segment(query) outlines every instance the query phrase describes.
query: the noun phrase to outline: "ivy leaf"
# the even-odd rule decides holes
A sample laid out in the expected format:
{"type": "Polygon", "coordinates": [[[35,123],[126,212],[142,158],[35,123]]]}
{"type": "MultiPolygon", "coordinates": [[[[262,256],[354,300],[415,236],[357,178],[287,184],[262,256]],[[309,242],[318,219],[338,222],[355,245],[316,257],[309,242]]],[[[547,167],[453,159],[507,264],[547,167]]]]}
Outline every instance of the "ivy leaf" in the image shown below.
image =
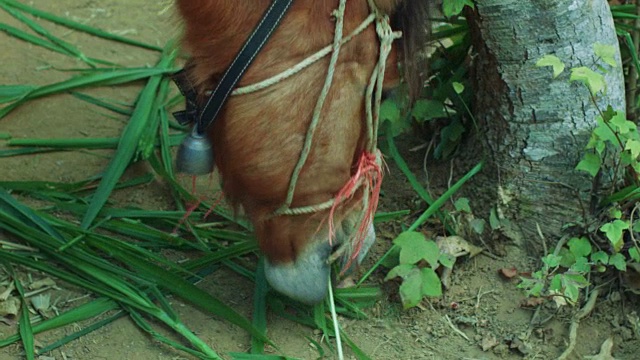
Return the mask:
{"type": "Polygon", "coordinates": [[[619,253],[615,253],[617,254],[612,255],[609,260],[609,264],[613,265],[614,267],[620,271],[626,271],[626,261],[625,256],[619,253]]]}
{"type": "Polygon", "coordinates": [[[593,177],[595,177],[600,169],[601,165],[601,159],[599,155],[595,153],[591,152],[586,152],[581,160],[578,164],[575,169],[577,170],[584,171],[588,173],[593,177]]]}
{"type": "Polygon", "coordinates": [[[591,255],[591,259],[595,264],[600,263],[604,265],[608,265],[609,261],[609,255],[603,251],[599,251],[594,253],[591,255]]]}
{"type": "Polygon", "coordinates": [[[566,268],[570,268],[576,261],[576,256],[570,251],[566,247],[562,247],[558,254],[561,258],[559,265],[566,268]]]}
{"type": "Polygon", "coordinates": [[[550,254],[542,258],[543,263],[550,267],[550,268],[554,268],[560,265],[560,261],[562,260],[562,257],[558,255],[552,254],[550,254]]]}
{"type": "Polygon", "coordinates": [[[460,198],[455,201],[454,205],[456,210],[460,212],[462,212],[471,213],[471,209],[469,203],[469,199],[467,198],[460,198]]]}
{"type": "Polygon", "coordinates": [[[591,253],[592,249],[591,245],[588,240],[584,237],[576,238],[574,237],[568,241],[568,245],[570,250],[576,257],[576,258],[581,257],[586,257],[591,253]]]}
{"type": "Polygon", "coordinates": [[[470,6],[471,8],[475,7],[472,0],[444,0],[443,3],[442,8],[444,16],[448,18],[459,15],[462,11],[465,6],[470,6]]]}
{"type": "Polygon", "coordinates": [[[560,274],[556,274],[552,279],[549,285],[549,290],[553,292],[556,292],[561,293],[562,291],[562,275],[560,274]]]}
{"type": "Polygon", "coordinates": [[[616,113],[610,120],[610,124],[616,129],[617,129],[620,134],[626,134],[632,131],[637,131],[637,126],[634,122],[627,120],[624,114],[620,113],[616,113]]]}
{"type": "Polygon", "coordinates": [[[452,86],[454,90],[457,94],[461,94],[463,93],[465,88],[464,84],[458,82],[454,82],[453,81],[452,86]]]}
{"type": "Polygon", "coordinates": [[[570,270],[579,273],[586,273],[590,272],[591,268],[590,264],[588,262],[586,257],[578,257],[577,259],[576,257],[576,262],[571,266],[570,270]]]}
{"type": "Polygon", "coordinates": [[[445,110],[445,106],[443,102],[435,100],[428,100],[420,99],[415,102],[411,114],[417,121],[422,122],[430,120],[437,118],[443,118],[447,117],[447,113],[445,110]]]}
{"type": "Polygon", "coordinates": [[[484,227],[486,223],[487,222],[483,219],[476,219],[478,218],[471,220],[469,224],[472,229],[478,234],[482,234],[484,231],[484,227]]]}
{"type": "Polygon", "coordinates": [[[401,112],[396,102],[390,99],[385,99],[387,100],[383,101],[380,107],[379,115],[380,123],[389,122],[391,131],[393,136],[399,135],[403,132],[409,127],[410,123],[404,120],[401,116],[401,112]]]}
{"type": "MultiPolygon", "coordinates": [[[[617,219],[613,221],[605,224],[600,227],[600,231],[604,232],[607,237],[612,245],[613,245],[616,252],[620,251],[623,244],[622,237],[623,231],[629,228],[629,225],[627,221],[617,219]]],[[[611,258],[610,261],[611,264],[611,258]]]]}
{"type": "Polygon", "coordinates": [[[594,96],[600,91],[604,89],[605,85],[604,76],[586,67],[577,67],[571,69],[570,81],[577,81],[582,83],[588,87],[592,95],[594,96]]]}
{"type": "Polygon", "coordinates": [[[423,259],[429,263],[433,267],[437,267],[437,261],[440,255],[440,251],[437,245],[431,240],[427,241],[425,235],[419,232],[402,232],[393,242],[402,248],[399,255],[400,264],[416,264],[423,259]]]}
{"type": "Polygon", "coordinates": [[[551,66],[553,70],[553,78],[555,78],[562,73],[565,68],[565,64],[557,57],[553,55],[545,55],[536,62],[536,66],[541,67],[547,66],[551,66]]]}
{"type": "Polygon", "coordinates": [[[404,279],[402,284],[399,289],[399,291],[404,310],[418,305],[422,298],[422,274],[419,268],[414,268],[404,279]]]}
{"type": "Polygon", "coordinates": [[[422,295],[434,297],[438,297],[442,295],[442,285],[440,279],[434,270],[430,268],[421,268],[422,282],[422,295]]]}
{"type": "Polygon", "coordinates": [[[640,141],[639,141],[632,139],[628,139],[625,145],[625,150],[629,151],[630,152],[633,159],[637,159],[640,154],[640,141]]]}
{"type": "Polygon", "coordinates": [[[385,276],[384,281],[388,281],[397,277],[400,277],[404,279],[411,271],[412,270],[416,268],[414,265],[410,264],[402,264],[397,266],[390,270],[386,277],[385,276]]]}
{"type": "Polygon", "coordinates": [[[631,247],[629,250],[629,254],[632,260],[633,260],[638,263],[640,263],[640,253],[637,247],[631,247]]]}
{"type": "Polygon", "coordinates": [[[617,48],[611,45],[604,44],[600,43],[596,43],[593,47],[594,47],[594,53],[601,59],[606,63],[613,67],[617,67],[617,63],[615,58],[616,50],[617,48]]]}
{"type": "Polygon", "coordinates": [[[439,259],[438,257],[438,262],[445,267],[449,269],[452,269],[454,264],[455,264],[456,260],[455,256],[445,253],[441,253],[439,259]]]}

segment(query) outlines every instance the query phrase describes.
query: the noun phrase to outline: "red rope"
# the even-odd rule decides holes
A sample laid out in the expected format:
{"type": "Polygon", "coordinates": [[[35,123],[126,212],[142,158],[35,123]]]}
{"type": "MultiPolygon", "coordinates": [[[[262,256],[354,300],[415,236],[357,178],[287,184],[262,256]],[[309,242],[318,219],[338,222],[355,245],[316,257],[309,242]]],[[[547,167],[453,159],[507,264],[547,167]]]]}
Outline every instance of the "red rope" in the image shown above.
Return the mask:
{"type": "Polygon", "coordinates": [[[349,199],[352,198],[359,186],[363,186],[367,192],[363,196],[368,196],[367,208],[362,210],[363,214],[362,219],[355,234],[348,239],[351,243],[351,249],[347,263],[342,270],[344,271],[349,268],[358,255],[361,250],[369,228],[373,220],[378,204],[383,172],[375,154],[368,152],[364,152],[358,161],[355,173],[336,195],[334,203],[329,212],[329,240],[331,244],[335,235],[334,218],[338,206],[349,199]]]}

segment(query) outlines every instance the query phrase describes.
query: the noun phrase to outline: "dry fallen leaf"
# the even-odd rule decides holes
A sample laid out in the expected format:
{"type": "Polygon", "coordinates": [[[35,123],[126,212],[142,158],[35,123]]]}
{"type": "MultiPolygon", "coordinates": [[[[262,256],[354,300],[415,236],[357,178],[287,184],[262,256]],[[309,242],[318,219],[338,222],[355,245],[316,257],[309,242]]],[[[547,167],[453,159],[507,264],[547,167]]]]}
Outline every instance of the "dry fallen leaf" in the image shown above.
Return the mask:
{"type": "Polygon", "coordinates": [[[54,280],[50,278],[43,278],[45,279],[38,280],[33,282],[28,285],[29,290],[35,290],[46,287],[52,287],[56,286],[56,284],[54,280]]]}
{"type": "Polygon", "coordinates": [[[514,267],[510,267],[512,268],[501,268],[499,271],[500,275],[507,279],[511,279],[517,276],[518,274],[518,272],[516,268],[514,267]]]}
{"type": "Polygon", "coordinates": [[[499,344],[498,339],[497,341],[496,337],[491,334],[487,334],[482,338],[481,345],[482,350],[485,352],[493,348],[499,344]]]}
{"type": "Polygon", "coordinates": [[[20,300],[16,297],[9,297],[8,299],[4,301],[0,301],[0,317],[12,316],[16,316],[18,314],[20,307],[20,300]]]}
{"type": "Polygon", "coordinates": [[[441,237],[442,236],[436,237],[436,243],[442,252],[453,256],[457,258],[462,256],[469,255],[470,257],[474,257],[483,251],[483,249],[467,242],[463,237],[453,235],[455,236],[441,237]]]}
{"type": "Polygon", "coordinates": [[[539,297],[528,297],[522,301],[520,305],[522,307],[527,308],[531,308],[536,307],[544,303],[546,299],[539,297]]]}

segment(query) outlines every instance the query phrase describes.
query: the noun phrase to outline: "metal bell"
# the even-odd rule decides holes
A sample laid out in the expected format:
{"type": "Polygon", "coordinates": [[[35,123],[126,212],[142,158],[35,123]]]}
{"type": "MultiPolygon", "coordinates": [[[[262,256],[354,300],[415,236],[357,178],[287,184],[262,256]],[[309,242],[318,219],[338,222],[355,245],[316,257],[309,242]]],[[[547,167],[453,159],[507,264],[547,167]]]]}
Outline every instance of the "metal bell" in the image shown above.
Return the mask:
{"type": "Polygon", "coordinates": [[[214,163],[212,147],[210,142],[204,134],[200,134],[197,129],[198,127],[194,126],[193,131],[183,141],[179,147],[176,159],[176,167],[178,172],[190,175],[202,175],[210,173],[214,170],[214,163]]]}

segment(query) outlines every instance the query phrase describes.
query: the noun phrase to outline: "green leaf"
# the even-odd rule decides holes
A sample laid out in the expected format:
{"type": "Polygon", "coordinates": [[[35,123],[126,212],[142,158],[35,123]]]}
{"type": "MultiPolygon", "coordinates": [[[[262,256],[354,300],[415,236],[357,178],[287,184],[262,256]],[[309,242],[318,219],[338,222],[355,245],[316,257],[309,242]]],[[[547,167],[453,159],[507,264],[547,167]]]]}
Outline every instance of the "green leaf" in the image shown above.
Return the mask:
{"type": "Polygon", "coordinates": [[[462,212],[471,213],[471,209],[469,203],[469,199],[467,198],[458,198],[454,203],[455,209],[460,212],[462,212]]]}
{"type": "Polygon", "coordinates": [[[445,110],[445,106],[443,102],[435,100],[431,100],[419,99],[415,103],[412,109],[411,114],[417,121],[421,122],[426,121],[437,118],[444,118],[448,115],[445,110]]]}
{"type": "Polygon", "coordinates": [[[637,132],[637,126],[634,122],[627,120],[625,114],[621,113],[622,112],[618,112],[610,119],[610,124],[616,129],[618,133],[623,134],[627,134],[631,132],[637,132]]]}
{"type": "Polygon", "coordinates": [[[562,291],[562,286],[563,288],[562,281],[563,275],[561,274],[556,274],[551,280],[549,286],[549,290],[552,291],[561,293],[562,291]]]}
{"type": "Polygon", "coordinates": [[[591,245],[588,239],[584,237],[577,238],[573,237],[568,241],[568,245],[571,252],[577,257],[585,257],[590,254],[592,250],[591,245]]]}
{"type": "Polygon", "coordinates": [[[601,166],[601,159],[599,155],[595,153],[591,152],[586,152],[581,160],[578,164],[575,169],[577,170],[584,171],[588,173],[593,177],[595,177],[599,171],[601,166]]]}
{"type": "Polygon", "coordinates": [[[385,99],[380,106],[379,117],[381,124],[387,122],[390,124],[391,135],[394,136],[398,135],[402,133],[409,128],[410,122],[401,117],[401,113],[397,103],[391,99],[385,99]]]}
{"type": "Polygon", "coordinates": [[[572,283],[568,283],[567,285],[566,283],[564,290],[564,294],[569,300],[572,304],[574,304],[578,301],[579,297],[580,291],[579,287],[576,284],[572,283]]]}
{"type": "Polygon", "coordinates": [[[442,296],[442,285],[440,279],[434,270],[430,268],[421,268],[422,278],[422,294],[426,296],[437,297],[442,296]]]}
{"type": "Polygon", "coordinates": [[[405,277],[403,282],[399,289],[399,291],[404,310],[413,307],[419,304],[422,298],[422,274],[419,268],[415,268],[405,277]]]}
{"type": "Polygon", "coordinates": [[[433,267],[437,266],[437,261],[440,255],[440,251],[436,244],[432,240],[427,241],[423,233],[410,231],[412,232],[402,232],[394,241],[394,243],[401,247],[399,258],[401,264],[415,264],[424,259],[426,261],[433,267]]]}
{"type": "Polygon", "coordinates": [[[555,78],[562,73],[565,68],[565,64],[557,57],[553,55],[545,55],[536,62],[536,66],[541,67],[548,66],[552,67],[553,71],[553,78],[555,78]]]}
{"type": "Polygon", "coordinates": [[[629,139],[625,144],[625,150],[630,152],[633,159],[637,159],[640,154],[640,141],[632,139],[629,139]]]}
{"type": "Polygon", "coordinates": [[[592,262],[597,263],[595,264],[600,263],[604,265],[608,265],[609,263],[609,256],[606,252],[602,251],[597,251],[591,255],[591,258],[592,262]]]}
{"type": "Polygon", "coordinates": [[[543,263],[552,268],[558,267],[562,258],[561,256],[553,254],[550,254],[542,258],[543,263]]]}
{"type": "Polygon", "coordinates": [[[620,251],[623,244],[622,237],[623,231],[629,229],[629,222],[617,219],[613,221],[605,224],[600,227],[600,231],[604,232],[607,237],[612,245],[613,245],[616,252],[620,251]]]}
{"type": "Polygon", "coordinates": [[[611,256],[609,260],[609,264],[614,266],[617,270],[622,271],[626,271],[626,260],[624,256],[620,253],[616,253],[611,256]]]}
{"type": "Polygon", "coordinates": [[[491,208],[489,220],[490,225],[492,230],[496,230],[500,229],[501,225],[500,221],[497,215],[496,209],[495,208],[491,208]]]}
{"type": "Polygon", "coordinates": [[[629,249],[629,254],[632,260],[638,263],[640,263],[640,253],[637,247],[634,246],[629,249]]]}
{"type": "Polygon", "coordinates": [[[559,265],[566,268],[569,268],[575,263],[576,259],[575,255],[567,248],[566,247],[562,247],[558,253],[559,256],[561,256],[561,261],[560,259],[559,265]]]}
{"type": "Polygon", "coordinates": [[[611,207],[609,210],[609,217],[613,219],[621,219],[622,215],[622,211],[618,208],[614,207],[611,207]]]}
{"type": "Polygon", "coordinates": [[[596,55],[606,63],[613,67],[617,67],[617,62],[615,57],[618,47],[606,44],[599,43],[595,43],[593,47],[594,47],[594,51],[596,55]]]}
{"type": "Polygon", "coordinates": [[[454,82],[453,81],[452,86],[454,90],[457,94],[461,94],[463,93],[465,88],[464,84],[458,82],[454,82]]]}
{"type": "Polygon", "coordinates": [[[604,76],[586,67],[577,67],[571,69],[570,81],[577,81],[582,83],[589,88],[590,92],[594,96],[600,91],[604,89],[605,85],[604,76]]]}
{"type": "Polygon", "coordinates": [[[571,266],[570,270],[578,273],[582,273],[585,274],[590,272],[591,268],[590,264],[588,262],[586,257],[578,257],[577,259],[576,257],[576,262],[571,266]]]}
{"type": "Polygon", "coordinates": [[[454,264],[455,264],[456,260],[455,256],[445,253],[441,253],[439,259],[438,257],[438,262],[445,267],[449,269],[452,269],[454,264]]]}
{"type": "Polygon", "coordinates": [[[477,218],[472,220],[471,220],[469,224],[472,229],[478,234],[482,234],[484,231],[484,227],[486,223],[487,222],[483,219],[477,218]]]}
{"type": "Polygon", "coordinates": [[[465,6],[470,6],[472,9],[474,6],[473,0],[443,0],[442,4],[442,8],[444,16],[448,18],[459,15],[462,11],[465,6]]]}
{"type": "Polygon", "coordinates": [[[416,268],[416,266],[411,264],[401,264],[391,269],[387,275],[383,280],[388,281],[397,277],[400,277],[404,279],[412,270],[416,268]]]}

